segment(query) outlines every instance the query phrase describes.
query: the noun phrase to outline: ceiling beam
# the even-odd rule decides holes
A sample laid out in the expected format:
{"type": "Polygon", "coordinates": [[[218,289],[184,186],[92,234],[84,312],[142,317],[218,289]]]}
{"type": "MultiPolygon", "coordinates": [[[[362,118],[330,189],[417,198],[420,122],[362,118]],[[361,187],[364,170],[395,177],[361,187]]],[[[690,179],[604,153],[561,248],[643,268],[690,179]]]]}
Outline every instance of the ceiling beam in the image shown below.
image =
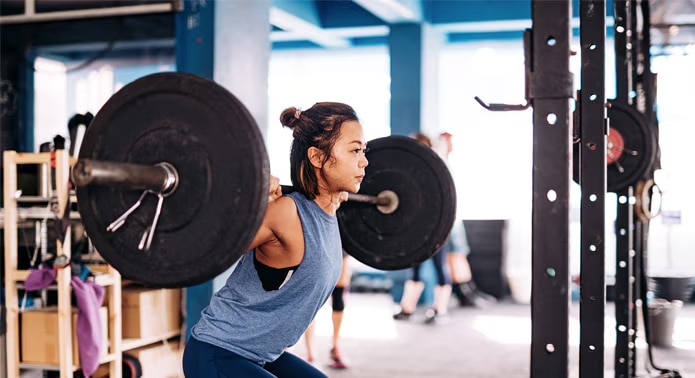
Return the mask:
{"type": "Polygon", "coordinates": [[[384,21],[389,24],[405,22],[421,22],[423,19],[422,5],[421,0],[353,0],[354,2],[384,21]]]}
{"type": "Polygon", "coordinates": [[[300,39],[310,41],[320,46],[328,48],[342,48],[351,46],[350,39],[337,36],[331,33],[327,33],[321,26],[320,19],[316,8],[314,2],[308,1],[273,0],[270,12],[270,24],[300,39]]]}
{"type": "MultiPolygon", "coordinates": [[[[388,26],[370,26],[368,27],[359,27],[337,28],[324,29],[324,34],[333,38],[338,39],[378,37],[388,36],[389,32],[388,26]]],[[[291,31],[273,31],[270,38],[272,42],[286,42],[303,40],[303,36],[291,31]]]]}
{"type": "Polygon", "coordinates": [[[154,13],[174,12],[181,9],[176,8],[174,2],[166,3],[157,3],[126,6],[116,6],[103,8],[81,9],[60,11],[38,12],[35,11],[33,0],[29,0],[26,7],[24,13],[13,15],[0,16],[0,25],[5,24],[10,24],[53,21],[68,20],[85,18],[106,17],[154,13]]]}

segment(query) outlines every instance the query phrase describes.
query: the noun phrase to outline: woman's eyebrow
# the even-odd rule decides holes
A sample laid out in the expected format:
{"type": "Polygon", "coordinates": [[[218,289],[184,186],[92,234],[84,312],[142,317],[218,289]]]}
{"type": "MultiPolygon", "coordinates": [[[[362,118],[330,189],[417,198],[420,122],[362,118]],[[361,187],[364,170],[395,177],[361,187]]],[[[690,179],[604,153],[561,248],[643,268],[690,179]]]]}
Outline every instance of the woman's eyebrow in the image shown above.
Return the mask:
{"type": "Polygon", "coordinates": [[[361,140],[354,140],[350,142],[349,143],[349,144],[356,143],[360,145],[364,145],[363,144],[366,146],[367,143],[365,142],[364,144],[361,140]]]}

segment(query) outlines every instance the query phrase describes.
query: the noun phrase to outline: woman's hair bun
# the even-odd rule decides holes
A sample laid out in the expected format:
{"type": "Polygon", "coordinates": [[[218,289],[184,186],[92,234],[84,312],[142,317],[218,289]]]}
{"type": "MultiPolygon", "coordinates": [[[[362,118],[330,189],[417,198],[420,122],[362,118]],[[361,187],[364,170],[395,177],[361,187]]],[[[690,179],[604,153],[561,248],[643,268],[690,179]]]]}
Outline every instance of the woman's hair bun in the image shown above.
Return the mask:
{"type": "Polygon", "coordinates": [[[295,107],[289,107],[282,112],[280,116],[280,121],[282,125],[291,129],[292,129],[296,126],[301,114],[301,110],[295,107]]]}

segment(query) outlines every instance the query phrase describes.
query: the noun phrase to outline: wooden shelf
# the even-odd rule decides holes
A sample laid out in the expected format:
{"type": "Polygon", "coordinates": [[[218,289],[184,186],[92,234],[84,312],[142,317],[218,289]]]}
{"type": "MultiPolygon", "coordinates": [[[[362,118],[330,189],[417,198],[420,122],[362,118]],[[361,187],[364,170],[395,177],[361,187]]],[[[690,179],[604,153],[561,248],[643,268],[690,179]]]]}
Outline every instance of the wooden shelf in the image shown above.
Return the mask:
{"type": "MultiPolygon", "coordinates": [[[[29,207],[23,208],[16,208],[17,213],[16,222],[24,222],[32,220],[55,219],[55,214],[47,208],[29,207]]],[[[80,216],[79,212],[75,211],[70,211],[70,220],[79,220],[80,216]]],[[[6,223],[4,213],[0,213],[0,228],[4,228],[6,223]]]]}
{"type": "Polygon", "coordinates": [[[181,334],[177,331],[173,331],[164,335],[156,337],[145,338],[135,339],[123,339],[121,343],[122,351],[126,351],[135,349],[160,342],[168,340],[181,334]]]}
{"type": "MultiPolygon", "coordinates": [[[[74,194],[69,188],[70,166],[76,162],[66,150],[59,150],[54,153],[19,153],[7,149],[3,152],[4,204],[1,221],[4,229],[5,292],[7,309],[6,313],[7,377],[20,377],[20,368],[60,371],[60,378],[72,378],[74,371],[78,369],[73,363],[73,327],[72,322],[71,287],[72,271],[70,265],[57,271],[55,283],[48,287],[57,291],[58,345],[58,364],[20,363],[20,340],[18,292],[31,271],[18,269],[18,228],[27,226],[27,220],[62,218],[65,209],[70,209],[75,200],[74,194]],[[18,173],[17,166],[23,164],[50,165],[55,167],[54,174],[56,188],[51,194],[56,199],[36,196],[21,196],[22,192],[18,186],[18,173]],[[48,203],[53,200],[57,201],[58,216],[49,209],[48,203]],[[43,203],[45,206],[34,206],[43,203]]],[[[95,275],[95,282],[103,286],[107,286],[108,304],[108,324],[103,325],[108,329],[108,354],[101,358],[101,363],[109,363],[109,372],[112,377],[122,377],[121,322],[121,287],[120,274],[109,266],[106,273],[95,275]]],[[[72,238],[69,225],[64,238],[56,241],[56,256],[64,255],[70,258],[72,238]]],[[[68,215],[72,219],[80,219],[78,211],[70,211],[68,215]]]]}
{"type": "MultiPolygon", "coordinates": [[[[59,371],[61,378],[71,378],[78,367],[73,364],[73,334],[71,296],[71,265],[57,271],[55,282],[48,286],[48,289],[57,291],[58,305],[58,356],[59,364],[46,364],[24,363],[19,360],[20,348],[19,308],[18,290],[23,288],[23,282],[28,278],[30,270],[18,269],[17,262],[18,246],[18,228],[34,227],[32,220],[39,219],[55,219],[56,215],[48,208],[48,201],[45,197],[29,196],[23,197],[17,187],[17,164],[51,164],[51,153],[30,154],[4,150],[4,208],[0,215],[0,221],[5,230],[5,268],[6,312],[7,372],[9,377],[20,377],[20,369],[30,369],[59,371]]],[[[156,337],[133,339],[122,339],[122,286],[126,281],[121,279],[121,274],[108,264],[88,265],[97,284],[106,287],[108,301],[104,304],[108,309],[108,354],[100,358],[100,364],[109,363],[109,377],[122,377],[122,356],[123,352],[167,341],[182,334],[179,329],[156,337]]],[[[55,176],[56,188],[55,193],[60,211],[71,208],[70,204],[75,202],[75,196],[68,188],[70,165],[74,164],[74,159],[69,157],[67,151],[55,152],[55,176]]],[[[72,235],[69,228],[63,241],[57,240],[55,254],[70,257],[72,235]]],[[[71,219],[80,220],[79,213],[71,210],[69,215],[71,219]]]]}
{"type": "MultiPolygon", "coordinates": [[[[28,363],[20,362],[19,367],[23,369],[45,370],[50,371],[60,371],[60,365],[48,364],[42,364],[28,363]]],[[[117,356],[114,354],[108,354],[101,357],[98,364],[102,364],[118,360],[117,359],[117,356]]],[[[76,371],[81,367],[72,365],[72,372],[76,371]]]]}
{"type": "MultiPolygon", "coordinates": [[[[120,285],[120,278],[110,274],[94,274],[94,282],[99,285],[105,287],[113,285],[117,283],[120,285]]],[[[30,272],[29,270],[15,270],[11,275],[14,280],[18,282],[17,286],[20,288],[23,288],[23,283],[21,282],[26,280],[30,272]]],[[[56,289],[58,288],[57,284],[52,284],[45,287],[47,289],[56,289]]]]}

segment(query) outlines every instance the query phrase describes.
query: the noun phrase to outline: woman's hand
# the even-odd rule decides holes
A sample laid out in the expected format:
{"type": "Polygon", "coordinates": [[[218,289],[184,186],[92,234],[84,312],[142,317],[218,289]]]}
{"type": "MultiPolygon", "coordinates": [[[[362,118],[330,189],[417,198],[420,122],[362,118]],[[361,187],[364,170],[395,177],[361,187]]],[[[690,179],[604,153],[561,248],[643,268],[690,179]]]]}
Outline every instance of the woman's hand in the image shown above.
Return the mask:
{"type": "Polygon", "coordinates": [[[270,177],[268,198],[268,202],[271,202],[278,198],[282,196],[282,189],[280,185],[279,179],[276,177],[271,175],[270,177]]]}
{"type": "Polygon", "coordinates": [[[338,208],[339,208],[342,203],[347,201],[348,199],[348,192],[346,191],[340,191],[338,197],[338,204],[337,202],[338,208]]]}

